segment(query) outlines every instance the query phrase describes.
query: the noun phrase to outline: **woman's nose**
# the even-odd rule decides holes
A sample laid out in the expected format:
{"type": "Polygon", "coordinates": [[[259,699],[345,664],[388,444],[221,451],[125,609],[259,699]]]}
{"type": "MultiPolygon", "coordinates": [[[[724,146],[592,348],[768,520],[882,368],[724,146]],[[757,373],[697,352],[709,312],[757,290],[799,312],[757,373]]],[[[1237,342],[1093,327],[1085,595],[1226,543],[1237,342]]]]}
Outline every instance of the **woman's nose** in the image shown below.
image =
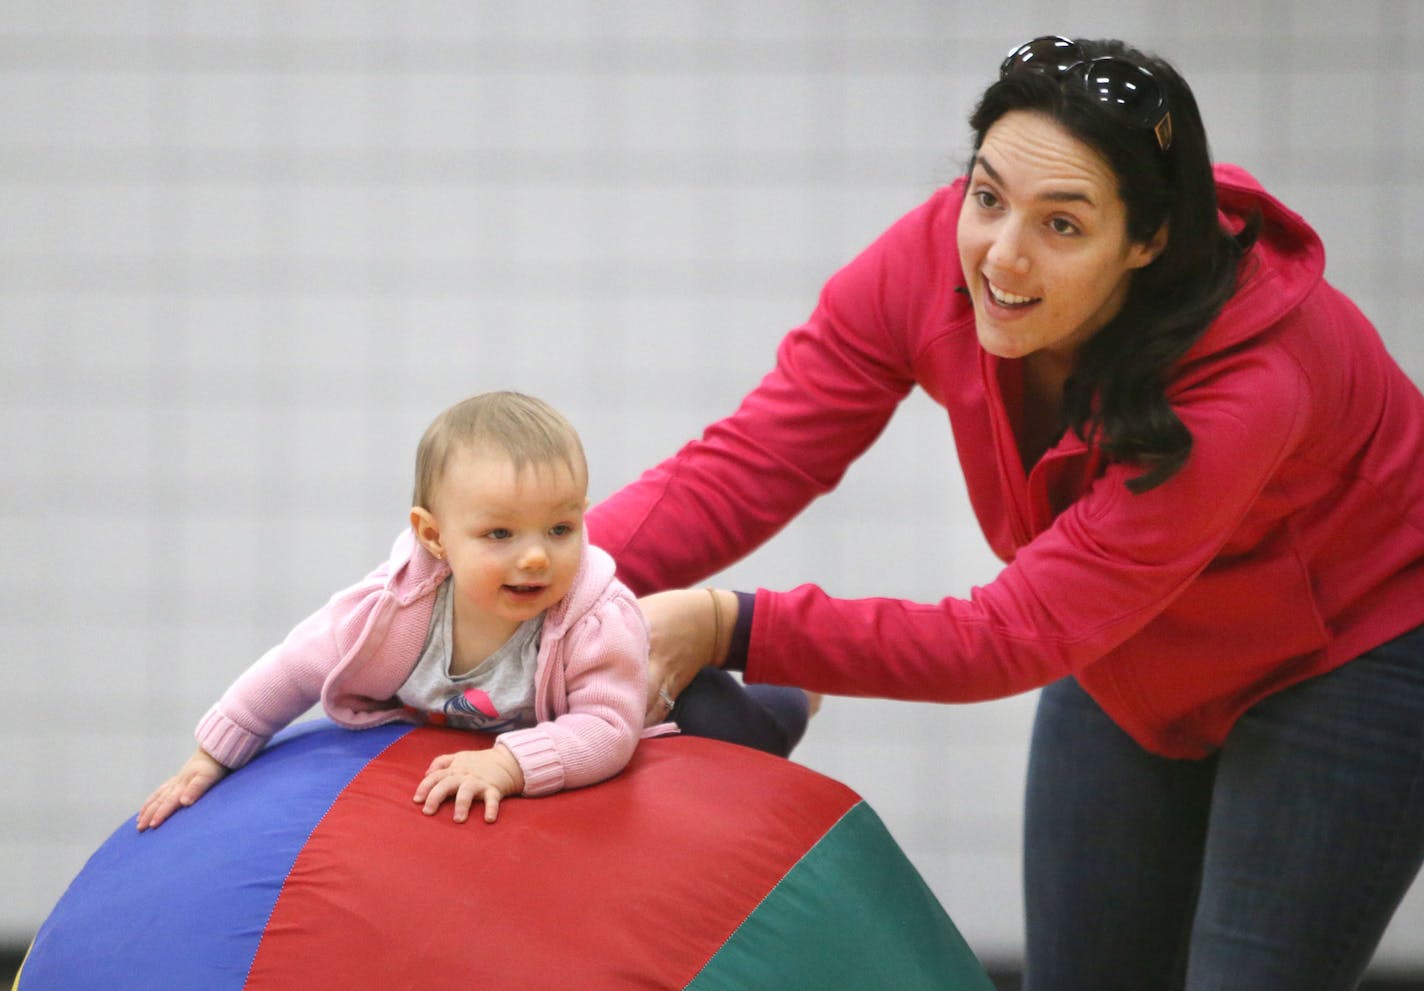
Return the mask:
{"type": "Polygon", "coordinates": [[[1030,261],[1024,249],[1024,233],[1020,225],[1013,221],[1007,221],[999,226],[993,242],[990,247],[987,258],[991,266],[996,269],[1021,275],[1029,273],[1030,261]]]}

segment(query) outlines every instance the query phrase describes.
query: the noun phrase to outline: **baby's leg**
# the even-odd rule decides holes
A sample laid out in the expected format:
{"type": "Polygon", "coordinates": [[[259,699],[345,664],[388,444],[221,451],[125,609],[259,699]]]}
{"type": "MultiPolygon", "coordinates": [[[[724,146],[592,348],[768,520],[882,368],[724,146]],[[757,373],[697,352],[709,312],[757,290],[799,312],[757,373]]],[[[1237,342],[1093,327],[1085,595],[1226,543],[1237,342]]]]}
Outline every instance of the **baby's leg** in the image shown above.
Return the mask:
{"type": "Polygon", "coordinates": [[[799,688],[767,685],[743,685],[727,671],[705,667],[680,695],[670,717],[684,733],[738,744],[781,756],[788,756],[804,734],[812,709],[807,693],[799,688]]]}

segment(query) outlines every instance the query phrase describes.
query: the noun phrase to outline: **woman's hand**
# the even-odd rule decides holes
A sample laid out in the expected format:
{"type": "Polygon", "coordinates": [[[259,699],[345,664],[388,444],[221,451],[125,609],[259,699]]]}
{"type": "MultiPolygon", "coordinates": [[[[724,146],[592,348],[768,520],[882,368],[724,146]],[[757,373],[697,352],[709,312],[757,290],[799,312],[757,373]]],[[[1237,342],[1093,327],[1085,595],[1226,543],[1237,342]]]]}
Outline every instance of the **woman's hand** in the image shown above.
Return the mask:
{"type": "Polygon", "coordinates": [[[137,818],[137,829],[143,831],[160,826],[175,810],[194,804],[210,787],[229,773],[228,769],[200,748],[185,763],[177,773],[152,793],[142,806],[137,818]]]}
{"type": "Polygon", "coordinates": [[[414,795],[414,801],[423,805],[425,815],[434,815],[447,798],[454,801],[453,820],[458,823],[466,821],[473,803],[479,798],[484,807],[484,821],[491,823],[496,822],[500,799],[523,791],[524,777],[520,765],[510,750],[497,744],[485,750],[466,751],[438,756],[430,764],[414,795]]]}
{"type": "Polygon", "coordinates": [[[650,668],[646,721],[650,724],[667,719],[673,702],[704,666],[720,666],[726,658],[738,612],[737,596],[731,591],[701,588],[656,593],[640,599],[639,605],[650,626],[650,668]]]}

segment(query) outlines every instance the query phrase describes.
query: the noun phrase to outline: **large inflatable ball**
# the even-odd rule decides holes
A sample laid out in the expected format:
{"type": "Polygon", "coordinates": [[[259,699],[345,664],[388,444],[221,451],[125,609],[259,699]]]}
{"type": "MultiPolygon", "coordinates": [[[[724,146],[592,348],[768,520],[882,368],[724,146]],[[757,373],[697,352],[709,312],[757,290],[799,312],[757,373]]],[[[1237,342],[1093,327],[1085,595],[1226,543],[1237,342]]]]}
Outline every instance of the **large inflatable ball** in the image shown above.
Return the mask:
{"type": "Polygon", "coordinates": [[[543,798],[505,800],[496,823],[453,823],[448,805],[436,817],[426,817],[411,797],[428,763],[438,754],[490,745],[492,738],[438,728],[397,725],[354,733],[317,720],[282,733],[259,757],[156,830],[140,834],[127,822],[94,854],[42,925],[15,985],[18,991],[409,989],[447,988],[606,991],[633,989],[898,989],[993,991],[989,981],[944,911],[872,810],[847,787],[794,763],[716,741],[676,736],[645,741],[623,773],[603,784],[543,798]]]}

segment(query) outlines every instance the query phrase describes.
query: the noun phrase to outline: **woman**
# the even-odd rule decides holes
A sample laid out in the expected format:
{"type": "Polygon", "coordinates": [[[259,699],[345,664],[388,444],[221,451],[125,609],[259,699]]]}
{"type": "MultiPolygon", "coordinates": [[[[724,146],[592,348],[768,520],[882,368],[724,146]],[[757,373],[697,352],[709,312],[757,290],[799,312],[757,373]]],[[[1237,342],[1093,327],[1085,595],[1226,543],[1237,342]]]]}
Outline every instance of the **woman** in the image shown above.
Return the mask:
{"type": "Polygon", "coordinates": [[[915,385],[946,408],[974,511],[1005,569],[970,597],[923,604],[885,599],[837,601],[812,585],[785,592],[672,591],[646,597],[659,690],[674,697],[706,664],[744,668],[747,679],[840,694],[965,703],[1045,687],[1033,733],[1026,814],[1027,987],[1040,988],[1350,988],[1358,979],[1424,854],[1424,396],[1390,359],[1369,322],[1323,278],[1323,248],[1314,232],[1240,169],[1212,166],[1194,96],[1171,66],[1117,43],[1040,38],[1012,52],[971,118],[976,150],[967,175],[905,217],[828,283],[810,320],[782,341],[775,368],[734,414],[592,511],[589,528],[639,594],[685,588],[747,554],[838,481],[915,385]]]}

